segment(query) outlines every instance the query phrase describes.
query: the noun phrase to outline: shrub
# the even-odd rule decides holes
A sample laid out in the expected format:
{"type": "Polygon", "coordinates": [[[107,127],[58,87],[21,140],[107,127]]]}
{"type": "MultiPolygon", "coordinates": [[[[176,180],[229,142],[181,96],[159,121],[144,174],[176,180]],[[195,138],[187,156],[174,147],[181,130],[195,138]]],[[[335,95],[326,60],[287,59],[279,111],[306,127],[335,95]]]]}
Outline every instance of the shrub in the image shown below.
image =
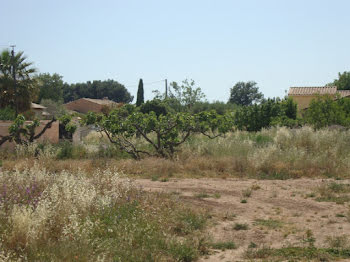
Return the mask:
{"type": "Polygon", "coordinates": [[[0,120],[15,120],[16,116],[15,118],[15,110],[9,107],[5,107],[5,108],[0,109],[0,120]]]}

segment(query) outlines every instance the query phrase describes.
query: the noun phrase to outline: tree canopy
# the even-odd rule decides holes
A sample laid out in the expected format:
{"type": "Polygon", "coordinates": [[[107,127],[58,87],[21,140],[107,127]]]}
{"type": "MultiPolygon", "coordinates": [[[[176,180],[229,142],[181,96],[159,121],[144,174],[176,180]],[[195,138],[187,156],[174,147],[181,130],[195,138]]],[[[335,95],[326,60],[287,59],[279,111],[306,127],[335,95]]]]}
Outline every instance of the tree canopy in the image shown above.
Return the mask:
{"type": "Polygon", "coordinates": [[[172,82],[170,85],[174,91],[172,93],[170,90],[170,94],[169,96],[174,98],[179,101],[180,104],[186,107],[191,108],[192,108],[195,103],[202,101],[206,97],[204,93],[202,91],[200,87],[196,87],[195,82],[194,80],[190,80],[187,79],[183,80],[181,85],[180,85],[176,82],[172,82]]]}
{"type": "Polygon", "coordinates": [[[338,79],[336,79],[331,83],[327,85],[332,85],[337,86],[337,89],[340,90],[350,90],[350,72],[344,72],[342,73],[338,73],[338,79]]]}
{"type": "Polygon", "coordinates": [[[16,112],[23,112],[29,109],[32,101],[34,101],[37,95],[37,82],[34,76],[36,69],[32,67],[32,63],[25,60],[28,58],[21,52],[17,52],[13,57],[10,51],[6,49],[0,55],[0,108],[10,107],[16,110],[16,112]]]}
{"type": "Polygon", "coordinates": [[[125,86],[114,80],[106,80],[104,81],[97,80],[93,81],[89,81],[85,83],[64,84],[63,89],[63,95],[64,103],[66,103],[83,97],[88,98],[102,99],[107,96],[111,100],[117,102],[129,103],[133,100],[133,96],[129,93],[125,86]]]}
{"type": "MultiPolygon", "coordinates": [[[[191,136],[196,133],[200,133],[210,138],[214,138],[224,134],[232,129],[232,114],[219,115],[214,111],[206,112],[202,112],[198,114],[192,114],[185,112],[164,112],[157,115],[155,111],[142,112],[143,107],[146,103],[140,107],[136,107],[129,105],[113,110],[107,115],[99,115],[95,113],[90,113],[84,117],[85,124],[93,124],[106,134],[110,141],[117,146],[123,151],[129,154],[136,159],[140,159],[141,155],[151,155],[163,157],[173,157],[177,148],[191,136]],[[133,139],[138,133],[140,139],[144,140],[150,147],[145,147],[133,139]]],[[[157,100],[157,104],[161,107],[161,102],[157,100]]]]}
{"type": "Polygon", "coordinates": [[[39,74],[37,78],[39,86],[39,93],[38,100],[39,104],[43,99],[49,99],[56,102],[62,101],[63,103],[63,89],[64,83],[61,76],[59,74],[55,73],[51,75],[52,74],[46,73],[39,74]]]}
{"type": "Polygon", "coordinates": [[[139,106],[144,103],[144,96],[143,81],[144,80],[140,79],[139,82],[137,94],[137,97],[136,106],[139,106]]]}
{"type": "Polygon", "coordinates": [[[257,83],[253,81],[248,81],[250,82],[239,82],[237,83],[231,88],[229,102],[235,104],[244,106],[251,105],[254,103],[260,102],[263,98],[263,93],[259,92],[259,88],[257,87],[257,83]]]}

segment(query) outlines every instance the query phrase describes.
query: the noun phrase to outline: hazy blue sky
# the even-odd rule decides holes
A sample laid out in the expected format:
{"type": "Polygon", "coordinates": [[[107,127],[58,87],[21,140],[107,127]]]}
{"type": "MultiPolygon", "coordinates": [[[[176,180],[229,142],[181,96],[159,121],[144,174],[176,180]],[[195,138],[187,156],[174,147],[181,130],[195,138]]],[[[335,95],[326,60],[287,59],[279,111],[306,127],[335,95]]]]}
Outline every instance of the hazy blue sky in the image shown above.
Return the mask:
{"type": "MultiPolygon", "coordinates": [[[[284,91],[291,86],[323,85],[335,79],[338,72],[349,71],[350,55],[350,1],[346,0],[252,0],[230,1],[180,0],[172,1],[160,0],[136,1],[128,0],[120,1],[58,0],[0,0],[0,45],[17,44],[16,50],[22,50],[41,72],[60,73],[68,83],[95,80],[114,79],[127,86],[130,92],[135,95],[139,78],[143,78],[145,83],[165,79],[181,82],[184,78],[193,78],[210,100],[228,100],[230,88],[237,82],[255,80],[266,97],[284,96],[284,91]]],[[[152,98],[152,89],[163,89],[163,83],[145,85],[146,98],[152,98]]]]}

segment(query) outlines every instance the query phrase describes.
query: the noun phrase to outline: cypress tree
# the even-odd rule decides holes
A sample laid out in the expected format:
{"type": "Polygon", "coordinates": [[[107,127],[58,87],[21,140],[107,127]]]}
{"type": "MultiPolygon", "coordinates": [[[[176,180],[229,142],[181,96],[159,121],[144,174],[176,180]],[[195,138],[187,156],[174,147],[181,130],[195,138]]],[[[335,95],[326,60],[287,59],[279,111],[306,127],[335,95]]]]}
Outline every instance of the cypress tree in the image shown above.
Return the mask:
{"type": "Polygon", "coordinates": [[[140,79],[139,82],[137,94],[137,98],[136,105],[137,107],[144,103],[144,96],[143,81],[144,80],[140,79]]]}

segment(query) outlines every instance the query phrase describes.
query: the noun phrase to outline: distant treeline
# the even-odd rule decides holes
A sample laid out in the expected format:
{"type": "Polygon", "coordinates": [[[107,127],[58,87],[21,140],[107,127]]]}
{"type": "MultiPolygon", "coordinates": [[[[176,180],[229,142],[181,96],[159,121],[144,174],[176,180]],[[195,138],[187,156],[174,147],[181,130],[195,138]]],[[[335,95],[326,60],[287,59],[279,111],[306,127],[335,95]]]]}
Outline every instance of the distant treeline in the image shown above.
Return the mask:
{"type": "Polygon", "coordinates": [[[83,97],[88,98],[102,99],[103,98],[108,97],[108,99],[118,102],[129,103],[133,100],[133,97],[125,87],[125,86],[114,80],[107,80],[103,81],[99,80],[93,81],[88,81],[84,83],[74,83],[72,84],[64,83],[61,76],[57,74],[50,74],[46,73],[40,75],[36,77],[39,83],[39,92],[37,102],[41,103],[40,102],[44,99],[49,99],[57,102],[61,102],[66,103],[83,97]]]}
{"type": "Polygon", "coordinates": [[[133,99],[133,97],[128,91],[125,86],[116,81],[112,80],[107,80],[103,81],[100,80],[96,81],[89,81],[85,83],[65,84],[63,88],[63,99],[64,103],[66,103],[83,97],[101,99],[107,97],[107,98],[116,102],[130,103],[133,99]]]}

